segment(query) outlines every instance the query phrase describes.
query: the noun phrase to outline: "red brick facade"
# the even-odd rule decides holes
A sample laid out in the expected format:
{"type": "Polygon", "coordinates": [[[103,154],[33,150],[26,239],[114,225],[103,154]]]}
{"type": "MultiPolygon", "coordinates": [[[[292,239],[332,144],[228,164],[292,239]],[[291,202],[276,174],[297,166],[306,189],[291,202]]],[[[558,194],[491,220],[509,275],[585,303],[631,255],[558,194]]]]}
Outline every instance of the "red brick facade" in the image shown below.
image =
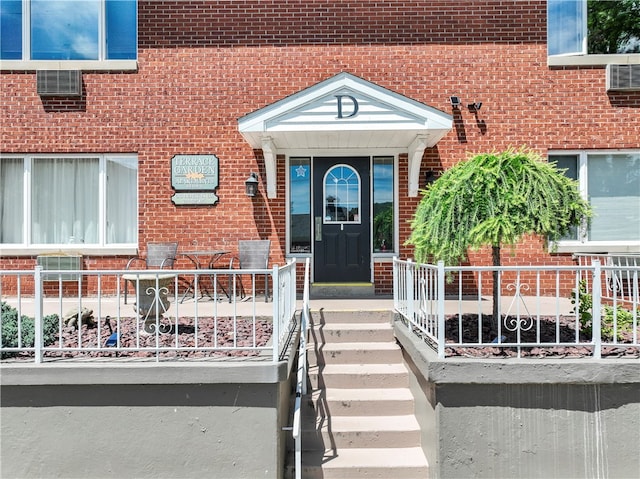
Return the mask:
{"type": "MultiPolygon", "coordinates": [[[[139,47],[137,72],[83,72],[83,96],[78,99],[47,99],[36,94],[35,71],[3,71],[0,80],[2,96],[0,145],[3,153],[102,153],[123,152],[139,154],[139,243],[141,250],[148,241],[178,240],[183,247],[196,239],[199,246],[234,247],[238,239],[267,238],[272,240],[272,264],[282,264],[286,255],[286,192],[284,156],[277,161],[277,198],[267,198],[264,185],[265,169],[261,151],[254,151],[238,133],[239,118],[344,71],[452,115],[455,126],[436,146],[425,151],[421,170],[446,169],[470,154],[526,145],[544,154],[550,149],[608,148],[639,148],[640,93],[606,93],[604,67],[547,67],[546,1],[410,1],[406,2],[269,0],[179,1],[139,0],[139,47]],[[215,154],[220,160],[219,202],[214,206],[175,206],[171,201],[171,158],[178,154],[215,154]],[[465,102],[482,101],[483,107],[476,115],[464,108],[454,115],[449,102],[450,95],[457,95],[465,102]],[[253,200],[244,194],[244,181],[250,171],[260,172],[260,192],[253,200]]],[[[409,221],[420,198],[407,196],[407,154],[399,157],[399,257],[412,257],[411,249],[402,245],[409,234],[409,221]]],[[[530,238],[503,257],[506,264],[570,264],[571,255],[548,255],[539,239],[530,238]]],[[[376,291],[389,294],[392,278],[389,261],[374,264],[376,291]]],[[[85,256],[85,269],[125,267],[126,257],[85,256]]],[[[0,268],[31,268],[35,263],[35,256],[11,256],[1,253],[0,268]]],[[[473,264],[488,264],[491,256],[485,251],[470,254],[473,264]]]]}

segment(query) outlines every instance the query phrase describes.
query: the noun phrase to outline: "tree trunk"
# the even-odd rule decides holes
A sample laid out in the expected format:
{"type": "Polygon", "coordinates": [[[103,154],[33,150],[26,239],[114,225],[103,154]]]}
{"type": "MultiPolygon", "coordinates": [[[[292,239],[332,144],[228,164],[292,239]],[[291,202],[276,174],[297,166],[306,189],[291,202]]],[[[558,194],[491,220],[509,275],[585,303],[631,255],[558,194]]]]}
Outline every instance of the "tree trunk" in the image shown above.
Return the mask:
{"type": "MultiPolygon", "coordinates": [[[[499,315],[499,301],[500,295],[499,286],[499,271],[494,268],[493,275],[493,305],[491,325],[491,332],[492,338],[497,337],[498,331],[498,324],[500,320],[499,315]]],[[[500,254],[500,246],[493,245],[492,248],[492,262],[494,267],[498,267],[501,265],[500,254]]]]}

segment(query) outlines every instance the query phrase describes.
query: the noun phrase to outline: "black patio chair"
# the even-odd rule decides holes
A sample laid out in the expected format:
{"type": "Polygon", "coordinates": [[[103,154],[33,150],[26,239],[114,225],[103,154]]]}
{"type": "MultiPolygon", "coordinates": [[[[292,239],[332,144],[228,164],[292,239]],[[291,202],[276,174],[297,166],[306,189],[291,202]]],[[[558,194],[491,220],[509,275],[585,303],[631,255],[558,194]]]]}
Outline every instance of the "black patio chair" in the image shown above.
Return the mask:
{"type": "MultiPolygon", "coordinates": [[[[238,243],[238,258],[231,258],[230,267],[232,270],[237,265],[238,269],[267,269],[269,260],[270,250],[270,240],[240,240],[238,243]]],[[[265,274],[265,303],[269,298],[268,274],[265,274]]],[[[239,285],[241,298],[245,298],[246,296],[241,280],[239,285]]],[[[230,302],[231,300],[231,290],[230,292],[230,302]]],[[[228,288],[231,289],[231,283],[228,288]]]]}

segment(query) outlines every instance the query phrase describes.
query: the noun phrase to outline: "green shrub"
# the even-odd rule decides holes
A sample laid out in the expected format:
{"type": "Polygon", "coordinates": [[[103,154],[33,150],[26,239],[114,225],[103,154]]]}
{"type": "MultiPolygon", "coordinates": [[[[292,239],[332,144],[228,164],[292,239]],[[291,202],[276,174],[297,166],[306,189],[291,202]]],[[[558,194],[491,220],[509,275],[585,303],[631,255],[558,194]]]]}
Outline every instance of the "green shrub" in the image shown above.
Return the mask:
{"type": "Polygon", "coordinates": [[[576,306],[577,308],[578,317],[581,325],[581,331],[590,336],[592,332],[592,310],[593,304],[592,295],[587,292],[587,287],[585,279],[579,282],[579,287],[578,291],[573,291],[571,294],[571,303],[575,306],[571,313],[576,313],[576,306]]]}
{"type": "Polygon", "coordinates": [[[603,339],[612,340],[614,332],[614,311],[616,318],[617,340],[623,340],[626,333],[631,333],[633,330],[633,315],[632,311],[627,310],[618,305],[614,308],[613,306],[605,305],[603,311],[601,333],[603,339]]]}
{"type": "MultiPolygon", "coordinates": [[[[576,313],[576,306],[581,327],[581,331],[590,337],[592,334],[592,318],[593,302],[592,295],[587,290],[585,281],[581,280],[579,284],[579,290],[571,292],[571,302],[574,306],[572,313],[576,313]]],[[[633,313],[617,305],[615,309],[616,313],[616,318],[617,340],[623,340],[626,333],[631,333],[633,326],[633,313]]],[[[609,305],[603,305],[601,317],[601,338],[604,340],[612,340],[614,332],[614,307],[609,305]]]]}
{"type": "MultiPolygon", "coordinates": [[[[18,338],[19,330],[18,311],[3,301],[0,306],[1,316],[1,340],[0,347],[5,348],[14,347],[18,347],[18,338]]],[[[20,316],[20,323],[22,347],[33,347],[35,343],[35,322],[34,318],[24,315],[20,316]]],[[[43,317],[43,342],[45,346],[50,345],[56,340],[60,321],[58,315],[54,314],[43,317]]]]}

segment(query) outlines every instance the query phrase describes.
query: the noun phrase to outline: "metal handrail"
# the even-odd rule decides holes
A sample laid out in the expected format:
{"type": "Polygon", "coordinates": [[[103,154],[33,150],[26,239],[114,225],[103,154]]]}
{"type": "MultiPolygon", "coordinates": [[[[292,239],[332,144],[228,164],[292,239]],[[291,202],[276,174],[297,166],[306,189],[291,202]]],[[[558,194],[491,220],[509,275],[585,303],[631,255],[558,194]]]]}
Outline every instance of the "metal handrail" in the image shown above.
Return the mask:
{"type": "MultiPolygon", "coordinates": [[[[590,266],[596,261],[600,261],[604,275],[603,279],[605,288],[601,292],[604,299],[621,301],[626,302],[632,302],[634,297],[638,295],[639,288],[637,271],[640,266],[640,253],[575,253],[573,256],[580,266],[590,266]]],[[[587,275],[582,278],[588,288],[592,279],[587,275]]]]}
{"type": "Polygon", "coordinates": [[[295,475],[296,479],[301,479],[302,468],[301,407],[302,396],[307,393],[306,381],[307,371],[307,360],[306,356],[307,350],[307,336],[310,316],[309,303],[309,279],[310,259],[307,257],[305,265],[303,293],[303,303],[301,315],[299,352],[298,361],[296,392],[294,411],[292,434],[295,441],[295,475]]]}

